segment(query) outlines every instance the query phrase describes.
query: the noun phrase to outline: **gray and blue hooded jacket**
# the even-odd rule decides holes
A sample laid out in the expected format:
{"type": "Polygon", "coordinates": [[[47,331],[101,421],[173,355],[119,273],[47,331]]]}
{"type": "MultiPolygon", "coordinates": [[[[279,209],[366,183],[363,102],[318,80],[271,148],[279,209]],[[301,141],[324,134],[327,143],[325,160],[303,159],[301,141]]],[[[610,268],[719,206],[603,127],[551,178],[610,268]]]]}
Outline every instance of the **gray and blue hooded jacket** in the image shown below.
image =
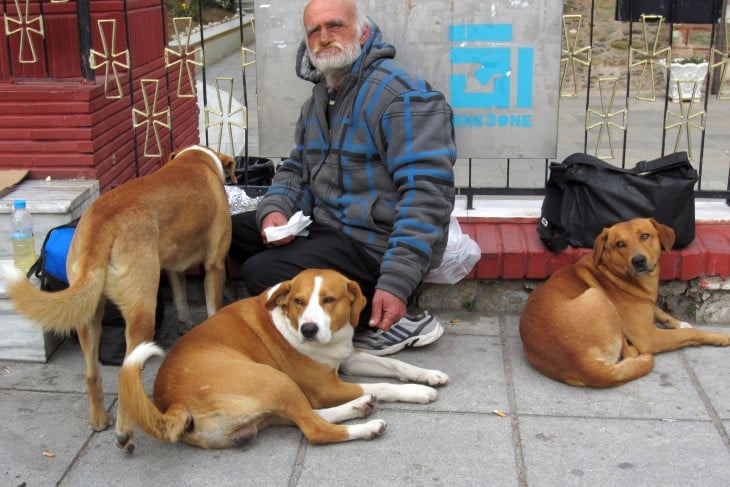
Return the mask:
{"type": "Polygon", "coordinates": [[[295,133],[296,145],[279,167],[271,187],[258,205],[257,216],[259,225],[267,213],[278,211],[289,217],[300,209],[318,223],[338,228],[361,243],[381,264],[377,288],[385,290],[406,301],[430,269],[440,264],[447,241],[449,220],[454,204],[454,183],[453,168],[456,158],[452,111],[443,94],[434,90],[425,80],[409,75],[394,62],[395,47],[383,41],[380,29],[371,21],[371,31],[361,53],[330,104],[325,78],[311,66],[305,43],[300,47],[297,57],[297,75],[315,83],[311,97],[303,104],[295,133]]]}

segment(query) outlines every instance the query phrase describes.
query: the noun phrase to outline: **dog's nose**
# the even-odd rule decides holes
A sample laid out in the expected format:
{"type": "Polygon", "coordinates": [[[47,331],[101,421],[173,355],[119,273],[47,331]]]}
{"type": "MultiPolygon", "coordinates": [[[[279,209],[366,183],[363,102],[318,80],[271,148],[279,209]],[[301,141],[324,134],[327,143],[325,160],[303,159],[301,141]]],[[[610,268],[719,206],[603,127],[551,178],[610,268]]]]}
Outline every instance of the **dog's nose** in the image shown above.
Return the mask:
{"type": "Polygon", "coordinates": [[[318,325],[312,322],[303,323],[300,327],[300,331],[302,335],[305,339],[313,339],[317,335],[318,329],[318,325]]]}
{"type": "Polygon", "coordinates": [[[647,265],[647,260],[645,256],[640,254],[633,257],[632,256],[631,262],[633,267],[637,270],[641,270],[646,269],[647,265]]]}

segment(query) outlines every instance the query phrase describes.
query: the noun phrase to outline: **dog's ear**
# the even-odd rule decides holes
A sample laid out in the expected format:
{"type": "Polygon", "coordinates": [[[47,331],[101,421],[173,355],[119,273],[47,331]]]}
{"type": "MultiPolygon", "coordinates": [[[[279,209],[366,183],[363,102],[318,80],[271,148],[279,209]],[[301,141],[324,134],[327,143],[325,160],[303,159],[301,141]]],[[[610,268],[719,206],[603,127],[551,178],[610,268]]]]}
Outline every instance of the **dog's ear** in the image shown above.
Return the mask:
{"type": "Polygon", "coordinates": [[[354,328],[359,324],[360,315],[366,304],[366,299],[362,292],[358,283],[351,280],[347,284],[348,292],[350,293],[351,305],[350,322],[354,328]]]}
{"type": "Polygon", "coordinates": [[[218,154],[224,168],[227,169],[231,183],[236,185],[238,182],[237,178],[235,174],[235,159],[225,154],[218,154]]]}
{"type": "Polygon", "coordinates": [[[670,227],[661,223],[657,222],[654,218],[650,218],[650,221],[657,231],[661,245],[662,249],[666,251],[670,251],[671,250],[675,240],[675,234],[674,230],[670,227]]]}
{"type": "Polygon", "coordinates": [[[271,310],[276,307],[284,304],[291,290],[292,286],[292,281],[290,280],[279,284],[264,292],[268,293],[266,302],[266,306],[267,310],[271,310]]]}
{"type": "Polygon", "coordinates": [[[599,234],[594,243],[594,247],[593,262],[594,266],[598,266],[600,262],[608,239],[609,229],[605,227],[602,232],[599,234]]]}

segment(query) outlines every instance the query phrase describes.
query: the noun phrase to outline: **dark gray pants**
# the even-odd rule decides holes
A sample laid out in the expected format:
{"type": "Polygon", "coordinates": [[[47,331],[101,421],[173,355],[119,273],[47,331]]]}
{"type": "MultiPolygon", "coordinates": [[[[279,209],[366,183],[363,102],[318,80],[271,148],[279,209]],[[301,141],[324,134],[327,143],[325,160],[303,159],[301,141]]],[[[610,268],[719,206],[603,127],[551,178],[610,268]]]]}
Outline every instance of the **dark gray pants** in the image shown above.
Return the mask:
{"type": "Polygon", "coordinates": [[[283,281],[290,279],[304,269],[319,268],[336,270],[359,284],[368,301],[368,306],[361,316],[361,323],[366,323],[370,316],[370,305],[379,274],[379,263],[357,242],[342,231],[313,222],[309,228],[309,235],[305,237],[298,237],[289,244],[279,247],[265,247],[255,217],[255,211],[250,211],[232,216],[232,240],[229,254],[237,263],[241,264],[241,277],[246,288],[250,295],[257,295],[269,287],[283,281]]]}

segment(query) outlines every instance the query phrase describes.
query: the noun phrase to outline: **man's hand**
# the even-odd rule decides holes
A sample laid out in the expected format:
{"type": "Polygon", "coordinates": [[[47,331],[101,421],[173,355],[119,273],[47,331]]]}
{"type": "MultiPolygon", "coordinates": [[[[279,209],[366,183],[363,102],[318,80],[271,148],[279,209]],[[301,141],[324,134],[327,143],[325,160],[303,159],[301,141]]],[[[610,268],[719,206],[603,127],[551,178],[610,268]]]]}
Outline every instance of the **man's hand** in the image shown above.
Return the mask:
{"type": "Polygon", "coordinates": [[[289,236],[273,242],[269,242],[266,237],[265,229],[271,227],[280,226],[286,224],[288,220],[285,215],[279,212],[270,212],[264,218],[261,227],[261,235],[265,244],[269,246],[283,246],[293,241],[295,237],[293,236],[289,236]]]}
{"type": "Polygon", "coordinates": [[[392,325],[406,315],[407,307],[406,303],[394,295],[381,289],[377,289],[374,294],[372,302],[372,312],[370,320],[368,324],[373,327],[388,331],[392,325]]]}

